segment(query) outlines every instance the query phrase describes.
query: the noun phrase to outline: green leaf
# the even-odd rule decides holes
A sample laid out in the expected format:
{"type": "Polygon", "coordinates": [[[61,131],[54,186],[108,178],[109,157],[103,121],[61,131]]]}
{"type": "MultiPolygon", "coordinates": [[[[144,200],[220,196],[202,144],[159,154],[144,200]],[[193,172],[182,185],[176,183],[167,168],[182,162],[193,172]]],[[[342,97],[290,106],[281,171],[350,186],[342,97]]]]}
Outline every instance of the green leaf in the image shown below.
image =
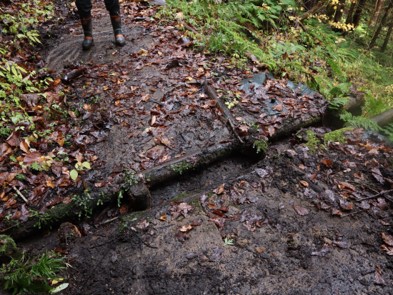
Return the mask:
{"type": "Polygon", "coordinates": [[[70,178],[74,181],[77,179],[78,175],[78,171],[74,169],[70,171],[70,178]]]}
{"type": "Polygon", "coordinates": [[[66,289],[69,285],[69,283],[65,283],[61,284],[58,286],[50,290],[51,295],[52,294],[60,292],[66,289]]]}
{"type": "Polygon", "coordinates": [[[88,170],[91,169],[91,166],[89,162],[86,161],[82,163],[82,167],[88,169],[88,170]]]}

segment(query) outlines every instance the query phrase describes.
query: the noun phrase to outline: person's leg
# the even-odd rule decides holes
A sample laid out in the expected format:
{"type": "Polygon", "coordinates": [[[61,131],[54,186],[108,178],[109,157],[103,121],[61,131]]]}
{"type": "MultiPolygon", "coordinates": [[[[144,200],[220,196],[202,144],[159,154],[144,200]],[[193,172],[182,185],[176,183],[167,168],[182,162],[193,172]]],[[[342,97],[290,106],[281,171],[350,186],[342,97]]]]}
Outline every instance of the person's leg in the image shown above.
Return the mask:
{"type": "Polygon", "coordinates": [[[76,4],[80,18],[83,30],[84,35],[84,39],[82,43],[82,47],[85,51],[86,50],[90,49],[93,45],[94,44],[92,32],[92,18],[91,13],[92,5],[91,0],[76,0],[76,4]]]}
{"type": "Polygon", "coordinates": [[[110,15],[112,25],[115,37],[115,44],[121,46],[125,45],[125,39],[122,30],[121,21],[119,0],[105,0],[105,5],[110,15]]]}

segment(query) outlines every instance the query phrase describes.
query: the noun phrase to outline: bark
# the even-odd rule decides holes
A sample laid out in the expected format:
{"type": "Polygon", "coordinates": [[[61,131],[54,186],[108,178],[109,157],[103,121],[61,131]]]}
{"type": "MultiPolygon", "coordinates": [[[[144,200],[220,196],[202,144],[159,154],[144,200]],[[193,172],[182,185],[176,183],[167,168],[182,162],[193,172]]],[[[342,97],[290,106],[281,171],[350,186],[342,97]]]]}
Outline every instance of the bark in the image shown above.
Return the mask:
{"type": "Polygon", "coordinates": [[[372,118],[372,120],[378,124],[379,126],[383,127],[388,125],[391,123],[393,123],[393,109],[390,109],[372,118]]]}
{"type": "Polygon", "coordinates": [[[359,25],[364,6],[365,6],[366,0],[359,0],[355,11],[353,16],[352,21],[355,27],[357,27],[359,25]]]}
{"type": "Polygon", "coordinates": [[[316,6],[318,4],[318,0],[304,0],[303,3],[306,9],[309,10],[316,6]]]}
{"type": "Polygon", "coordinates": [[[357,2],[352,2],[349,10],[347,14],[346,23],[346,24],[350,24],[353,23],[353,14],[355,10],[357,2]]]}
{"type": "Polygon", "coordinates": [[[339,0],[339,2],[337,6],[337,8],[334,15],[334,22],[340,22],[343,14],[343,10],[345,6],[345,0],[339,0]]]}
{"type": "Polygon", "coordinates": [[[340,117],[340,114],[342,110],[344,110],[350,113],[355,116],[357,116],[361,115],[364,104],[365,103],[364,96],[359,94],[359,95],[354,96],[350,96],[349,100],[348,101],[340,110],[334,109],[328,109],[325,114],[323,118],[323,123],[324,125],[333,129],[339,129],[344,127],[345,123],[340,117]]]}
{"type": "Polygon", "coordinates": [[[316,2],[318,3],[311,8],[305,13],[304,12],[303,16],[302,16],[300,21],[304,20],[305,19],[309,17],[307,16],[317,13],[322,10],[325,5],[325,2],[321,1],[322,2],[316,2]]]}
{"type": "Polygon", "coordinates": [[[369,45],[369,49],[370,49],[374,47],[382,29],[389,15],[390,11],[393,6],[393,0],[390,0],[388,6],[385,11],[381,20],[375,32],[369,45]]]}
{"type": "Polygon", "coordinates": [[[386,34],[384,42],[381,48],[381,50],[383,53],[386,49],[392,34],[393,30],[393,21],[391,21],[389,26],[387,34],[386,34]]]}
{"type": "Polygon", "coordinates": [[[377,22],[380,17],[381,14],[383,9],[385,0],[376,0],[375,5],[375,7],[371,19],[370,17],[369,26],[374,26],[377,22]]]}

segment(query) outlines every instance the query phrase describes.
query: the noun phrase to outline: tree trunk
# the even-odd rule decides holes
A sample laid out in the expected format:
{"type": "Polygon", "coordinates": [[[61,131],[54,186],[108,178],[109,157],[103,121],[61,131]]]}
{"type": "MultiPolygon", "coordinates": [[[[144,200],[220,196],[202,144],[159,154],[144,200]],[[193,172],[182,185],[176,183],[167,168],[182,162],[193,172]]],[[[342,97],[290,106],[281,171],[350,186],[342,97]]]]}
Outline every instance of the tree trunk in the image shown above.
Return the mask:
{"type": "Polygon", "coordinates": [[[369,26],[374,26],[377,22],[380,17],[381,14],[383,9],[385,0],[376,0],[375,7],[371,19],[370,17],[369,26]]]}
{"type": "Polygon", "coordinates": [[[387,34],[386,34],[384,42],[381,48],[381,50],[383,53],[386,49],[392,34],[393,30],[393,21],[391,21],[389,26],[387,34]]]}
{"type": "Polygon", "coordinates": [[[385,11],[381,20],[375,32],[369,45],[369,49],[373,48],[375,45],[381,31],[386,21],[389,14],[390,10],[393,6],[393,0],[390,0],[388,6],[385,11]]]}
{"type": "Polygon", "coordinates": [[[353,14],[355,10],[357,2],[353,1],[355,2],[352,2],[349,10],[347,14],[346,23],[346,24],[350,24],[353,23],[353,14]]]}
{"type": "Polygon", "coordinates": [[[340,22],[343,14],[343,10],[345,6],[345,0],[339,0],[339,4],[338,2],[337,8],[334,15],[334,22],[340,22]]]}
{"type": "Polygon", "coordinates": [[[359,0],[354,13],[352,21],[354,25],[354,27],[357,27],[359,25],[361,17],[362,12],[365,5],[366,0],[359,0]]]}
{"type": "Polygon", "coordinates": [[[318,4],[318,1],[316,0],[304,0],[303,3],[307,11],[313,8],[314,7],[318,4]]]}

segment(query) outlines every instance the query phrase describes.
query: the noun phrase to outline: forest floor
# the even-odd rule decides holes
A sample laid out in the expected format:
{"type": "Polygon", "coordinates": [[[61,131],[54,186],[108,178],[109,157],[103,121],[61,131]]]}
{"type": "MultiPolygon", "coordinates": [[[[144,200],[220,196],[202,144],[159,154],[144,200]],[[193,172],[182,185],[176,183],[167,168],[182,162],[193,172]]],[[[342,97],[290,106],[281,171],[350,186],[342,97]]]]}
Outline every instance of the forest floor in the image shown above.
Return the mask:
{"type": "MultiPolygon", "coordinates": [[[[54,164],[51,171],[30,176],[46,180],[46,186],[38,187],[39,179],[24,184],[24,188],[30,185],[33,193],[25,204],[20,200],[2,208],[21,220],[30,205],[43,212],[59,204],[71,204],[73,195],[90,188],[89,200],[98,203],[98,196],[105,194],[113,195],[112,202],[91,212],[85,207],[83,220],[71,219],[39,235],[20,241],[23,247],[33,253],[52,248],[65,255],[70,266],[63,275],[70,286],[61,294],[393,294],[393,177],[392,147],[377,135],[354,129],[334,133],[320,124],[327,105],[323,97],[303,86],[284,80],[276,80],[255,62],[246,70],[237,69],[224,57],[207,55],[191,49],[192,41],[183,35],[180,24],[164,23],[153,17],[156,8],[143,2],[122,4],[123,22],[128,43],[122,49],[113,45],[109,17],[101,1],[94,1],[95,46],[88,52],[82,52],[78,18],[67,18],[55,38],[48,40],[45,53],[47,66],[64,81],[57,89],[65,94],[72,122],[56,135],[58,155],[65,151],[78,163],[89,162],[93,169],[80,172],[74,183],[61,166],[54,164]],[[50,185],[52,174],[57,175],[57,191],[50,185]],[[130,193],[131,187],[142,180],[142,189],[130,193]],[[73,150],[62,144],[67,133],[73,150]],[[263,145],[270,140],[268,148],[263,145]]],[[[40,156],[39,152],[25,154],[25,159],[37,160],[40,156]]],[[[79,200],[79,210],[86,205],[79,200]]],[[[10,137],[8,145],[16,144],[10,137]]]]}

